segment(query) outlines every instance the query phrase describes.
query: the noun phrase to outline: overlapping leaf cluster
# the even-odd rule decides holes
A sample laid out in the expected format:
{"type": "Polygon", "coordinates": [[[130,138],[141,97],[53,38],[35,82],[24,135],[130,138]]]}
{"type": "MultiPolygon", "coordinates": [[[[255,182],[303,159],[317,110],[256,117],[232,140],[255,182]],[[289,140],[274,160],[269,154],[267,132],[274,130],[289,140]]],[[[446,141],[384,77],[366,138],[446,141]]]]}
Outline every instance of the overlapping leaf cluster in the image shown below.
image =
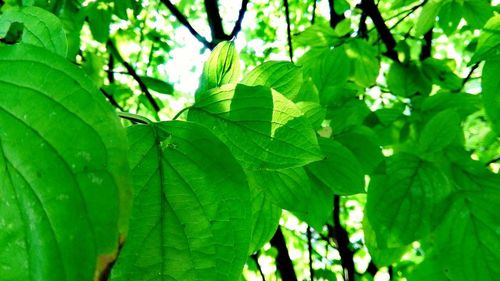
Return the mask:
{"type": "MultiPolygon", "coordinates": [[[[0,16],[0,33],[7,44],[0,46],[0,197],[4,200],[0,207],[0,279],[5,280],[201,280],[238,280],[248,256],[269,241],[277,229],[282,210],[286,210],[319,231],[331,218],[333,197],[368,193],[363,226],[365,243],[377,267],[396,264],[419,243],[425,257],[422,263],[406,272],[410,280],[493,280],[500,275],[500,216],[495,207],[500,203],[500,178],[466,149],[463,125],[472,114],[484,109],[496,136],[499,128],[498,72],[499,16],[480,18],[464,9],[464,17],[474,25],[481,26],[486,22],[471,64],[484,60],[481,95],[463,93],[462,81],[446,61],[429,58],[415,62],[409,54],[402,60],[392,60],[384,78],[393,99],[388,106],[374,106],[367,96],[366,89],[376,85],[380,75],[381,53],[364,39],[347,37],[348,29],[341,25],[332,31],[314,27],[304,32],[298,40],[307,46],[313,37],[314,44],[298,63],[271,61],[259,65],[241,78],[239,57],[232,43],[223,41],[213,51],[205,65],[194,104],[187,109],[186,121],[151,122],[137,117],[142,123],[123,128],[116,115],[87,75],[66,59],[72,50],[60,19],[46,10],[34,6],[10,9],[0,16]]],[[[447,19],[443,5],[459,5],[453,1],[429,1],[424,7],[417,26],[417,34],[423,34],[433,25],[436,12],[441,14],[439,23],[446,32],[453,32],[457,19],[447,19]]],[[[113,7],[120,16],[120,1],[111,6],[90,5],[88,18],[93,36],[103,43],[109,36],[98,25],[109,24],[108,8],[113,7]]],[[[465,6],[481,7],[473,1],[463,1],[465,6]]],[[[51,7],[52,12],[66,7],[51,7]]]]}

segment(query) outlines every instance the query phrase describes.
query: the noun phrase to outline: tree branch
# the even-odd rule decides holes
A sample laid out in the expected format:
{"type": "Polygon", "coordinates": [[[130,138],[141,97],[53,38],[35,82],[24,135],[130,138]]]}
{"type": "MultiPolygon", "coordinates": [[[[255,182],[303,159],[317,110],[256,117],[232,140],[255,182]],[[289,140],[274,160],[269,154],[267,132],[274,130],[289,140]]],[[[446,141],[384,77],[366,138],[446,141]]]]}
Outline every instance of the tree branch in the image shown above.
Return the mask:
{"type": "Polygon", "coordinates": [[[293,281],[297,281],[297,277],[294,269],[293,264],[289,256],[288,250],[286,246],[286,242],[280,227],[279,226],[276,232],[270,241],[270,243],[273,247],[277,249],[278,253],[276,259],[276,264],[277,268],[280,273],[282,280],[293,281]]]}
{"type": "Polygon", "coordinates": [[[236,36],[239,32],[241,29],[241,25],[248,6],[249,0],[243,0],[242,3],[239,13],[238,18],[232,31],[229,36],[231,39],[236,37],[236,36]]]}
{"type": "Polygon", "coordinates": [[[260,274],[262,281],[266,281],[265,276],[260,265],[258,261],[259,252],[257,252],[253,254],[252,253],[251,257],[254,261],[256,264],[258,270],[260,274]]]}
{"type": "Polygon", "coordinates": [[[367,18],[367,14],[363,11],[361,15],[358,30],[358,35],[360,38],[364,38],[364,39],[368,38],[367,24],[366,23],[367,18]]]}
{"type": "Polygon", "coordinates": [[[212,40],[212,45],[217,45],[219,42],[232,39],[227,35],[226,35],[223,28],[222,21],[219,11],[218,2],[217,0],[205,0],[204,3],[208,21],[211,30],[212,40]]]}
{"type": "Polygon", "coordinates": [[[147,99],[152,106],[155,111],[158,112],[160,111],[160,107],[153,97],[149,91],[149,90],[145,84],[139,76],[133,67],[126,61],[124,59],[119,52],[115,45],[110,41],[108,41],[107,45],[110,51],[112,56],[113,56],[125,67],[127,71],[134,79],[138,84],[141,90],[145,95],[147,99]]]}
{"type": "Polygon", "coordinates": [[[313,25],[315,22],[315,17],[317,4],[317,0],[313,0],[313,7],[311,19],[311,24],[313,25]]]}
{"type": "Polygon", "coordinates": [[[379,269],[377,267],[374,263],[373,260],[371,260],[367,267],[366,272],[373,276],[375,276],[377,273],[379,269]]]}
{"type": "Polygon", "coordinates": [[[286,19],[287,25],[287,35],[288,39],[289,53],[290,60],[293,64],[293,47],[292,42],[291,27],[290,16],[288,0],[284,0],[285,12],[286,19]]]}
{"type": "Polygon", "coordinates": [[[328,225],[329,236],[333,238],[337,246],[337,249],[341,258],[341,263],[344,273],[344,281],[355,281],[355,270],[353,257],[354,253],[349,247],[350,243],[348,233],[343,227],[340,222],[340,196],[335,195],[333,205],[334,203],[333,214],[333,227],[328,225]]]}
{"type": "Polygon", "coordinates": [[[398,54],[395,50],[396,42],[393,36],[382,17],[380,12],[377,6],[375,5],[374,0],[362,0],[358,7],[371,18],[379,34],[381,39],[385,44],[387,49],[386,56],[394,60],[399,62],[398,54]]]}
{"type": "Polygon", "coordinates": [[[170,0],[160,0],[160,2],[164,4],[177,19],[177,20],[187,28],[193,36],[207,48],[211,50],[215,47],[215,45],[209,42],[193,28],[187,19],[176,7],[170,0]]]}
{"type": "Polygon", "coordinates": [[[420,56],[420,60],[423,61],[428,58],[431,57],[432,47],[433,30],[432,27],[429,31],[424,34],[424,43],[422,46],[420,56]]]}
{"type": "Polygon", "coordinates": [[[307,227],[307,232],[308,250],[309,262],[310,280],[313,281],[314,281],[314,276],[313,261],[312,254],[313,250],[312,243],[312,231],[310,226],[307,227]]]}
{"type": "Polygon", "coordinates": [[[345,17],[342,13],[342,15],[337,14],[334,8],[334,0],[328,0],[330,9],[330,26],[333,28],[335,28],[338,23],[344,19],[345,19],[345,17]]]}

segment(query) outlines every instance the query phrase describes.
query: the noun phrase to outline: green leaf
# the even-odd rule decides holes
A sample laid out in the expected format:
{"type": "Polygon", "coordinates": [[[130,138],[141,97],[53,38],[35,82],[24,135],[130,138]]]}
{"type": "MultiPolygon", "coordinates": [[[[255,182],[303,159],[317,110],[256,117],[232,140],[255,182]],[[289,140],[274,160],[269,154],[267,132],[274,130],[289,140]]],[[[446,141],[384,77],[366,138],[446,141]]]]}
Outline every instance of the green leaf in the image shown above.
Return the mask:
{"type": "Polygon", "coordinates": [[[500,176],[496,174],[485,174],[477,175],[469,173],[466,177],[461,177],[461,181],[455,183],[463,186],[463,190],[470,190],[473,185],[476,190],[458,193],[453,204],[436,233],[436,251],[439,255],[442,267],[450,279],[459,281],[474,280],[496,280],[500,273],[498,265],[500,261],[500,234],[498,230],[500,223],[500,216],[496,207],[500,205],[500,176]]]}
{"type": "Polygon", "coordinates": [[[24,27],[21,39],[23,43],[30,44],[45,48],[64,57],[67,55],[68,45],[62,22],[53,14],[41,8],[35,7],[21,7],[6,10],[0,17],[0,36],[3,37],[7,32],[12,24],[17,23],[21,23],[24,27]]]}
{"type": "Polygon", "coordinates": [[[486,23],[482,31],[478,41],[477,48],[469,64],[473,64],[479,62],[477,61],[485,60],[489,58],[494,58],[500,54],[500,15],[495,15],[486,23]]]}
{"type": "Polygon", "coordinates": [[[251,181],[249,182],[251,194],[252,214],[252,237],[251,239],[248,253],[249,255],[262,248],[265,244],[271,240],[279,225],[282,209],[278,207],[270,200],[270,196],[263,190],[258,187],[253,185],[251,181]]]}
{"type": "Polygon", "coordinates": [[[369,128],[362,126],[356,126],[347,131],[335,136],[335,140],[342,144],[352,152],[362,166],[363,174],[371,174],[374,169],[382,162],[383,158],[380,142],[377,135],[369,128]]]}
{"type": "Polygon", "coordinates": [[[380,247],[377,242],[377,238],[375,233],[366,216],[363,220],[363,230],[365,243],[371,257],[376,266],[379,267],[389,266],[396,262],[400,261],[401,257],[412,247],[406,245],[404,246],[390,248],[386,247],[380,247]]]}
{"type": "Polygon", "coordinates": [[[431,84],[429,80],[425,77],[423,75],[420,69],[415,65],[411,63],[409,64],[401,64],[397,62],[393,62],[391,66],[387,75],[387,85],[394,95],[405,97],[410,97],[418,93],[423,95],[427,95],[431,90],[431,84]]]}
{"type": "Polygon", "coordinates": [[[489,19],[493,16],[492,8],[489,1],[479,0],[464,0],[463,7],[464,17],[468,24],[474,28],[478,29],[482,28],[489,19]]]}
{"type": "Polygon", "coordinates": [[[420,14],[417,21],[415,29],[415,36],[420,37],[428,31],[433,28],[436,18],[440,12],[441,8],[447,1],[437,0],[430,0],[424,5],[420,14]]]}
{"type": "Polygon", "coordinates": [[[364,179],[363,168],[354,155],[346,148],[341,144],[333,140],[324,138],[320,138],[319,141],[321,148],[326,157],[324,160],[312,163],[306,166],[307,170],[317,178],[321,182],[331,189],[332,192],[339,195],[350,195],[365,192],[364,185],[364,179]]]}
{"type": "Polygon", "coordinates": [[[174,91],[173,86],[168,83],[162,80],[156,78],[145,76],[140,76],[141,79],[148,88],[159,93],[170,95],[172,95],[174,91]]]}
{"type": "Polygon", "coordinates": [[[420,147],[423,151],[430,152],[436,152],[444,149],[445,148],[458,138],[463,137],[463,133],[460,124],[460,120],[458,115],[454,109],[448,109],[433,116],[425,125],[419,138],[420,147]]]}
{"type": "Polygon", "coordinates": [[[339,34],[327,24],[315,24],[309,27],[308,27],[297,35],[293,37],[294,41],[293,40],[294,45],[308,47],[328,47],[332,46],[339,41],[339,34]]]}
{"type": "Polygon", "coordinates": [[[322,157],[314,131],[309,123],[302,115],[297,106],[276,91],[263,86],[252,87],[240,84],[236,85],[227,85],[205,92],[189,110],[188,119],[203,124],[214,132],[227,146],[244,167],[252,169],[278,169],[302,166],[308,163],[320,160],[322,157]]]}
{"type": "Polygon", "coordinates": [[[364,87],[369,87],[374,85],[379,72],[380,66],[379,62],[377,58],[377,53],[376,49],[364,40],[359,39],[355,39],[346,44],[346,53],[348,57],[352,60],[354,69],[354,73],[352,74],[352,78],[359,86],[364,87]]]}
{"type": "Polygon", "coordinates": [[[107,4],[102,1],[98,1],[90,4],[87,8],[87,12],[88,22],[90,29],[91,33],[95,40],[101,43],[105,43],[108,40],[109,36],[111,20],[112,12],[110,8],[107,4]]]}
{"type": "Polygon", "coordinates": [[[463,80],[454,73],[452,69],[456,68],[455,64],[451,68],[450,63],[454,64],[453,60],[440,60],[429,58],[422,62],[422,69],[424,74],[428,77],[436,84],[443,88],[455,91],[459,91],[462,87],[463,80]]]}
{"type": "Polygon", "coordinates": [[[100,272],[116,253],[120,234],[124,237],[127,226],[130,201],[125,133],[112,109],[96,88],[81,70],[61,57],[42,48],[21,44],[13,46],[0,46],[0,195],[2,199],[0,206],[0,261],[0,275],[2,280],[92,280],[95,272],[100,272]]]}
{"type": "Polygon", "coordinates": [[[439,26],[443,31],[448,36],[452,34],[456,29],[462,18],[463,9],[461,4],[454,0],[443,4],[442,8],[440,10],[438,17],[438,22],[439,26]]]}
{"type": "Polygon", "coordinates": [[[252,186],[255,186],[267,193],[270,197],[270,200],[278,207],[294,212],[308,213],[309,205],[306,199],[311,192],[311,189],[308,176],[302,167],[292,168],[272,171],[262,170],[250,172],[247,173],[248,179],[252,186]]]}
{"type": "Polygon", "coordinates": [[[324,121],[326,114],[326,109],[322,107],[319,103],[313,102],[299,102],[295,105],[304,113],[304,115],[308,120],[314,129],[318,129],[321,128],[322,122],[324,121]]]}
{"type": "Polygon", "coordinates": [[[218,140],[210,131],[200,125],[190,122],[173,121],[129,127],[130,157],[134,187],[134,204],[130,222],[129,237],[113,270],[112,280],[151,280],[151,277],[176,280],[237,280],[246,261],[251,234],[250,191],[244,173],[225,145],[218,140]]]}
{"type": "Polygon", "coordinates": [[[202,93],[211,89],[219,87],[226,84],[237,83],[240,78],[240,66],[239,57],[233,43],[228,41],[222,41],[213,50],[208,59],[204,65],[203,71],[200,82],[200,85],[197,91],[196,98],[199,98],[202,93]]]}
{"type": "Polygon", "coordinates": [[[386,165],[386,174],[372,177],[369,184],[367,202],[365,210],[369,222],[376,234],[378,246],[384,248],[392,248],[404,246],[423,237],[432,231],[439,221],[446,205],[445,201],[451,190],[450,184],[447,178],[436,166],[429,162],[425,162],[414,155],[399,152],[388,159],[386,165]]]}
{"type": "Polygon", "coordinates": [[[422,110],[426,116],[433,116],[438,113],[447,109],[454,109],[459,115],[461,120],[463,120],[469,115],[481,109],[482,102],[480,96],[471,94],[461,93],[456,93],[442,92],[428,97],[423,101],[422,106],[422,110]]]}
{"type": "Polygon", "coordinates": [[[303,82],[302,70],[300,68],[289,62],[277,61],[268,61],[258,66],[249,73],[242,79],[241,84],[252,86],[263,85],[272,88],[282,94],[290,100],[295,101],[303,82]]]}
{"type": "Polygon", "coordinates": [[[322,230],[324,225],[328,222],[331,222],[332,213],[333,209],[333,199],[334,195],[330,188],[326,186],[320,181],[315,177],[309,173],[306,168],[309,179],[311,191],[309,195],[302,200],[305,200],[309,206],[309,210],[305,213],[297,212],[292,213],[298,218],[314,228],[318,231],[322,230]]]}
{"type": "Polygon", "coordinates": [[[310,74],[320,94],[320,97],[324,95],[330,87],[339,87],[345,84],[347,81],[351,71],[351,62],[346,54],[345,47],[339,47],[327,51],[321,54],[311,66],[310,74]]]}
{"type": "Polygon", "coordinates": [[[485,110],[488,118],[492,124],[492,126],[497,135],[500,135],[500,96],[498,91],[500,88],[500,80],[498,77],[498,72],[500,68],[500,55],[494,59],[488,60],[483,67],[481,84],[482,88],[482,92],[485,110]]]}

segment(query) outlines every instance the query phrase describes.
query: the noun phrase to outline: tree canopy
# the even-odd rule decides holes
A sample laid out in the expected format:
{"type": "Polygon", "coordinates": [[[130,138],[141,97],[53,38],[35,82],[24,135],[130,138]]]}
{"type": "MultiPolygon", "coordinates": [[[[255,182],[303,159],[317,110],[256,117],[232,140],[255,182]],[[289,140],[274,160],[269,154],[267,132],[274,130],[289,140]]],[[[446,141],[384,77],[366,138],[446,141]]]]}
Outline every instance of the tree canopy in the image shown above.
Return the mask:
{"type": "Polygon", "coordinates": [[[243,1],[97,0],[0,0],[0,219],[0,280],[10,281],[235,280],[410,280],[447,281],[498,280],[500,273],[500,13],[498,0],[398,0],[394,1],[354,0],[243,1]]]}

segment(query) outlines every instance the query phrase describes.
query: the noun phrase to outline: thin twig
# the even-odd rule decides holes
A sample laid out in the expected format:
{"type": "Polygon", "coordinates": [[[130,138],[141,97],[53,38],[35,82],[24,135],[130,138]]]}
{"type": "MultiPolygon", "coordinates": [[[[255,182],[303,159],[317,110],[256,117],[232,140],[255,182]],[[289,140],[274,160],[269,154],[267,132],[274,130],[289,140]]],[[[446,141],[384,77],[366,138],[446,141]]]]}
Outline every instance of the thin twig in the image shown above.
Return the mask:
{"type": "Polygon", "coordinates": [[[423,61],[426,59],[431,57],[432,53],[432,41],[433,35],[433,31],[432,27],[429,31],[424,34],[424,43],[422,46],[420,56],[420,60],[423,61]]]}
{"type": "Polygon", "coordinates": [[[293,47],[292,42],[291,27],[290,16],[288,0],[284,0],[285,12],[286,19],[287,25],[287,31],[288,41],[289,51],[290,61],[293,62],[293,47]]]}
{"type": "Polygon", "coordinates": [[[310,280],[313,281],[314,281],[314,276],[313,261],[312,254],[313,250],[312,243],[312,231],[310,226],[308,226],[307,229],[308,250],[309,262],[310,280]]]}
{"type": "Polygon", "coordinates": [[[124,111],[123,107],[120,106],[111,94],[107,93],[104,89],[100,88],[101,93],[107,98],[112,105],[121,111],[124,111]]]}
{"type": "Polygon", "coordinates": [[[145,95],[147,99],[152,106],[156,113],[160,111],[160,107],[153,97],[149,91],[149,90],[145,84],[139,76],[133,67],[126,61],[124,59],[119,52],[115,45],[110,41],[108,41],[107,45],[110,50],[111,53],[115,58],[119,60],[122,65],[126,68],[128,73],[134,78],[138,84],[141,90],[145,95]]]}
{"type": "Polygon", "coordinates": [[[311,24],[314,25],[315,21],[316,10],[317,4],[317,0],[313,0],[313,7],[311,20],[311,24]]]}
{"type": "Polygon", "coordinates": [[[258,270],[260,274],[262,281],[266,281],[265,276],[260,265],[258,260],[259,252],[255,252],[257,253],[251,255],[251,257],[254,261],[256,264],[258,270]]]}
{"type": "Polygon", "coordinates": [[[177,20],[187,28],[193,36],[207,48],[212,50],[215,46],[215,45],[209,42],[193,28],[187,19],[177,8],[170,0],[160,0],[160,2],[164,4],[177,19],[177,20]]]}
{"type": "Polygon", "coordinates": [[[479,66],[480,62],[478,62],[474,64],[471,68],[469,72],[465,78],[464,78],[462,82],[462,86],[460,90],[462,90],[467,82],[471,79],[473,73],[479,66]]]}
{"type": "Polygon", "coordinates": [[[235,23],[234,27],[231,33],[230,34],[230,38],[235,38],[238,33],[239,33],[241,29],[241,25],[245,14],[247,10],[247,5],[248,7],[249,0],[242,0],[241,9],[240,7],[238,18],[235,23]]]}

